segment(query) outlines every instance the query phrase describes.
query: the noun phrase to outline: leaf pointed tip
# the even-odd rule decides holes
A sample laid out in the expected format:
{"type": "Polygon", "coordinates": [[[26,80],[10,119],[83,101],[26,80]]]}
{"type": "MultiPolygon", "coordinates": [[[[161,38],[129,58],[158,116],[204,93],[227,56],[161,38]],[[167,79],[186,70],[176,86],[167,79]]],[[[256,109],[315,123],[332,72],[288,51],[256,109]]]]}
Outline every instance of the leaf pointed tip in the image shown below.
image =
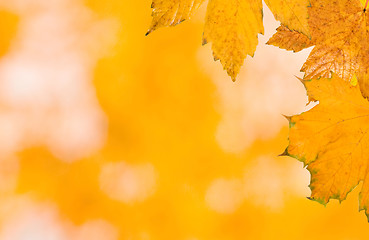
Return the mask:
{"type": "Polygon", "coordinates": [[[203,38],[202,41],[202,46],[206,45],[208,42],[206,38],[203,38]]]}
{"type": "Polygon", "coordinates": [[[283,117],[289,121],[287,122],[291,122],[292,116],[289,116],[282,114],[283,117]]]}
{"type": "MultiPolygon", "coordinates": [[[[226,70],[229,77],[231,78],[232,82],[236,82],[238,74],[238,73],[233,70],[235,69],[231,69],[232,68],[228,69],[224,69],[226,70]]],[[[214,58],[215,61],[219,59],[216,59],[214,58]]]]}
{"type": "Polygon", "coordinates": [[[145,36],[148,36],[152,31],[152,29],[149,29],[145,34],[145,36]]]}
{"type": "Polygon", "coordinates": [[[324,201],[323,199],[311,197],[307,197],[307,199],[317,202],[325,207],[327,206],[328,201],[324,201]]]}
{"type": "Polygon", "coordinates": [[[288,150],[288,146],[284,151],[284,152],[278,155],[278,157],[287,156],[289,156],[288,150]]]}
{"type": "Polygon", "coordinates": [[[300,82],[304,84],[305,82],[305,80],[304,79],[299,77],[295,75],[295,76],[300,82]]]}

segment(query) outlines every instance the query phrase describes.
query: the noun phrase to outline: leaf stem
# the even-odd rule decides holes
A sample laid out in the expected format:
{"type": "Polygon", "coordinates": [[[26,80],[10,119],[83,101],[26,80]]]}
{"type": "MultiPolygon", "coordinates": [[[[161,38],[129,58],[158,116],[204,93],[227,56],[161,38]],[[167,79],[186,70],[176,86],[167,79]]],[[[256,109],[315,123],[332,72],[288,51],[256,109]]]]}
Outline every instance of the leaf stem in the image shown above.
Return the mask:
{"type": "Polygon", "coordinates": [[[368,4],[369,0],[366,0],[366,3],[364,9],[364,13],[366,11],[368,4]]]}

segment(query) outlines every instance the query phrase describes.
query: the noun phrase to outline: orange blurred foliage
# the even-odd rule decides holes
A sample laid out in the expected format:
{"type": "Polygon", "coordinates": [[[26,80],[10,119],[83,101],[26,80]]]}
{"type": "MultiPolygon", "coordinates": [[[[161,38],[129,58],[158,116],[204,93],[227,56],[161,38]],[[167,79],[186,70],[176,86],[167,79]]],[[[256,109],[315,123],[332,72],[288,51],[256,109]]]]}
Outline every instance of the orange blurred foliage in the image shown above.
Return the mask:
{"type": "MultiPolygon", "coordinates": [[[[96,55],[89,81],[94,87],[92,93],[98,101],[91,108],[102,109],[106,118],[107,126],[101,136],[103,144],[94,146],[94,150],[72,149],[83,153],[82,157],[73,160],[60,157],[47,142],[48,135],[39,137],[39,141],[33,142],[33,135],[29,134],[17,143],[19,147],[1,158],[0,180],[5,182],[0,184],[0,239],[31,239],[17,231],[34,221],[47,222],[53,226],[51,232],[31,233],[42,239],[56,235],[55,239],[188,240],[293,239],[367,239],[369,235],[364,214],[357,212],[357,194],[352,194],[341,205],[334,201],[325,208],[304,198],[309,195],[307,170],[293,158],[277,157],[287,145],[287,121],[279,120],[280,112],[272,107],[271,112],[278,115],[275,121],[280,123],[271,134],[267,134],[271,129],[259,120],[245,131],[240,130],[240,141],[245,140],[248,130],[258,127],[260,133],[255,133],[249,143],[241,146],[237,151],[229,151],[223,148],[217,137],[218,126],[224,116],[221,90],[223,85],[214,79],[214,72],[223,81],[227,91],[231,96],[254,75],[248,67],[254,59],[248,58],[238,83],[232,83],[222,71],[219,63],[214,63],[208,55],[203,57],[201,46],[203,8],[193,19],[174,28],[161,29],[145,38],[151,19],[150,0],[139,1],[85,0],[85,2],[71,1],[69,7],[88,10],[92,20],[76,30],[84,32],[97,21],[113,19],[115,23],[107,26],[117,27],[113,35],[114,43],[108,50],[96,53],[94,47],[83,49],[86,53],[81,59],[96,55]],[[33,209],[31,221],[26,216],[27,208],[33,209]]],[[[3,3],[5,11],[0,12],[0,17],[10,23],[0,25],[2,37],[0,44],[1,56],[7,56],[10,45],[16,41],[23,15],[3,3]]],[[[252,102],[248,100],[231,114],[228,121],[243,122],[245,108],[263,109],[268,102],[252,102]]],[[[96,37],[105,33],[101,28],[90,46],[98,46],[105,39],[96,37]]],[[[296,91],[304,98],[303,88],[296,79],[296,91]]],[[[301,101],[301,98],[290,96],[289,102],[301,101]]],[[[41,123],[34,131],[42,130],[45,123],[41,123]]],[[[5,105],[2,111],[8,111],[13,105],[5,105]]],[[[68,108],[79,102],[77,97],[68,108]]],[[[52,105],[47,114],[54,114],[52,105]]],[[[71,91],[75,87],[72,83],[67,90],[71,91]]],[[[288,54],[277,49],[276,54],[288,54]]],[[[265,66],[273,71],[278,71],[271,66],[265,66]]],[[[55,122],[53,128],[60,129],[55,122]]],[[[77,127],[74,134],[80,134],[77,127]]],[[[31,13],[37,14],[41,8],[31,13]]],[[[67,146],[62,153],[69,151],[67,146]]],[[[295,111],[302,110],[294,106],[295,111]]]]}

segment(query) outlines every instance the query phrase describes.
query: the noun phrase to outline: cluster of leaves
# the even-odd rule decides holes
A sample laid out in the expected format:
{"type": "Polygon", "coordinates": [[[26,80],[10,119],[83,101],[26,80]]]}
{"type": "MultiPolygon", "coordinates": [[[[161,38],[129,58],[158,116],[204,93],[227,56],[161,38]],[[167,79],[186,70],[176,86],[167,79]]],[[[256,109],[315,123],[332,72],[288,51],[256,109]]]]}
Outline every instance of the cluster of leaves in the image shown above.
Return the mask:
{"type": "MultiPolygon", "coordinates": [[[[214,59],[220,61],[231,78],[235,80],[244,61],[247,55],[253,56],[258,42],[258,34],[263,34],[264,30],[263,23],[262,0],[210,0],[208,4],[203,36],[203,45],[211,41],[214,59]]],[[[153,11],[152,15],[153,19],[151,26],[147,34],[160,27],[169,26],[173,26],[191,17],[196,10],[200,7],[204,0],[153,0],[152,5],[153,11]]],[[[290,29],[309,36],[307,17],[308,19],[307,7],[309,4],[309,0],[264,0],[269,8],[273,11],[275,18],[290,29]]]]}
{"type": "MultiPolygon", "coordinates": [[[[311,174],[311,199],[326,205],[330,199],[344,200],[349,192],[362,181],[363,183],[359,199],[360,210],[365,210],[369,219],[369,133],[369,103],[367,99],[369,94],[369,22],[367,8],[368,0],[264,0],[281,25],[267,43],[280,48],[297,52],[309,47],[314,46],[308,58],[301,69],[305,74],[301,80],[306,87],[309,101],[319,101],[319,104],[307,112],[288,118],[290,123],[289,144],[284,154],[296,158],[304,163],[311,174]]],[[[202,43],[212,42],[212,49],[215,60],[219,59],[230,76],[234,81],[247,54],[253,56],[258,42],[257,35],[263,32],[261,0],[209,0],[202,43]]],[[[153,18],[149,33],[162,26],[173,26],[189,18],[204,1],[200,0],[152,0],[153,18]]]]}

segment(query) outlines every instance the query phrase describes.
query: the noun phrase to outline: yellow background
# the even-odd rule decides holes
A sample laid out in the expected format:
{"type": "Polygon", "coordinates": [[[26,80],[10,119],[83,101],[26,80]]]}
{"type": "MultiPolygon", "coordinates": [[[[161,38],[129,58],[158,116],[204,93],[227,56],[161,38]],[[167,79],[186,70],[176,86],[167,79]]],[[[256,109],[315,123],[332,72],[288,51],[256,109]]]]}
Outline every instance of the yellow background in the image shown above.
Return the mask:
{"type": "MultiPolygon", "coordinates": [[[[33,144],[33,134],[26,135],[11,152],[3,150],[0,171],[0,239],[48,239],[43,230],[35,235],[15,233],[25,227],[18,222],[30,224],[44,218],[37,211],[53,211],[54,224],[63,230],[51,232],[60,239],[108,239],[102,234],[76,236],[76,232],[87,222],[97,219],[109,224],[114,239],[135,240],[175,240],[302,239],[368,239],[369,231],[366,215],[358,212],[357,190],[353,191],[345,202],[331,201],[326,207],[305,198],[309,195],[309,174],[297,160],[287,157],[277,157],[287,146],[288,124],[281,114],[291,115],[303,110],[306,99],[304,89],[294,75],[299,75],[299,68],[308,52],[295,59],[293,54],[279,49],[268,50],[258,49],[254,59],[248,56],[237,82],[233,83],[221,69],[221,65],[212,59],[210,46],[201,47],[204,7],[192,19],[172,28],[161,29],[145,37],[151,18],[150,0],[136,1],[120,0],[86,0],[85,2],[69,1],[71,10],[76,5],[93,13],[96,20],[113,19],[114,36],[106,53],[99,53],[90,80],[99,104],[107,119],[106,138],[102,146],[72,161],[65,161],[52,152],[41,140],[33,144]],[[148,166],[154,168],[154,176],[141,185],[148,189],[130,198],[111,197],[101,184],[101,172],[108,164],[115,166],[148,166]],[[274,96],[286,99],[277,106],[267,96],[276,86],[263,83],[263,75],[273,76],[277,79],[290,76],[274,96]],[[30,221],[25,221],[24,215],[28,208],[36,209],[35,209],[30,221]],[[282,67],[293,64],[293,69],[286,70],[282,67]],[[219,126],[223,122],[223,133],[219,133],[219,126]],[[252,93],[261,98],[246,97],[252,93]],[[283,110],[283,104],[292,106],[283,110]],[[258,112],[258,117],[253,119],[254,112],[258,112]],[[228,199],[227,195],[241,200],[228,199]],[[269,91],[258,91],[269,87],[269,91]],[[242,102],[243,95],[248,99],[242,102]]],[[[23,25],[24,13],[40,14],[37,6],[20,13],[2,2],[0,33],[0,54],[6,58],[16,42],[23,25]]],[[[93,40],[97,47],[109,30],[101,29],[93,40]]],[[[271,35],[278,25],[265,10],[271,35]]],[[[118,173],[111,174],[110,184],[119,184],[118,173]]],[[[13,106],[0,103],[1,111],[6,112],[13,106]]],[[[94,25],[93,21],[78,29],[83,34],[86,28],[94,25]]],[[[87,56],[95,54],[95,48],[86,48],[87,56]]],[[[147,168],[143,167],[141,177],[145,178],[147,168]]],[[[87,232],[100,231],[90,227],[87,232]]],[[[264,45],[266,37],[259,41],[264,45]]],[[[80,44],[90,44],[88,40],[80,44]]],[[[54,128],[60,128],[56,122],[54,128]]],[[[109,180],[109,171],[105,176],[109,180]]]]}

